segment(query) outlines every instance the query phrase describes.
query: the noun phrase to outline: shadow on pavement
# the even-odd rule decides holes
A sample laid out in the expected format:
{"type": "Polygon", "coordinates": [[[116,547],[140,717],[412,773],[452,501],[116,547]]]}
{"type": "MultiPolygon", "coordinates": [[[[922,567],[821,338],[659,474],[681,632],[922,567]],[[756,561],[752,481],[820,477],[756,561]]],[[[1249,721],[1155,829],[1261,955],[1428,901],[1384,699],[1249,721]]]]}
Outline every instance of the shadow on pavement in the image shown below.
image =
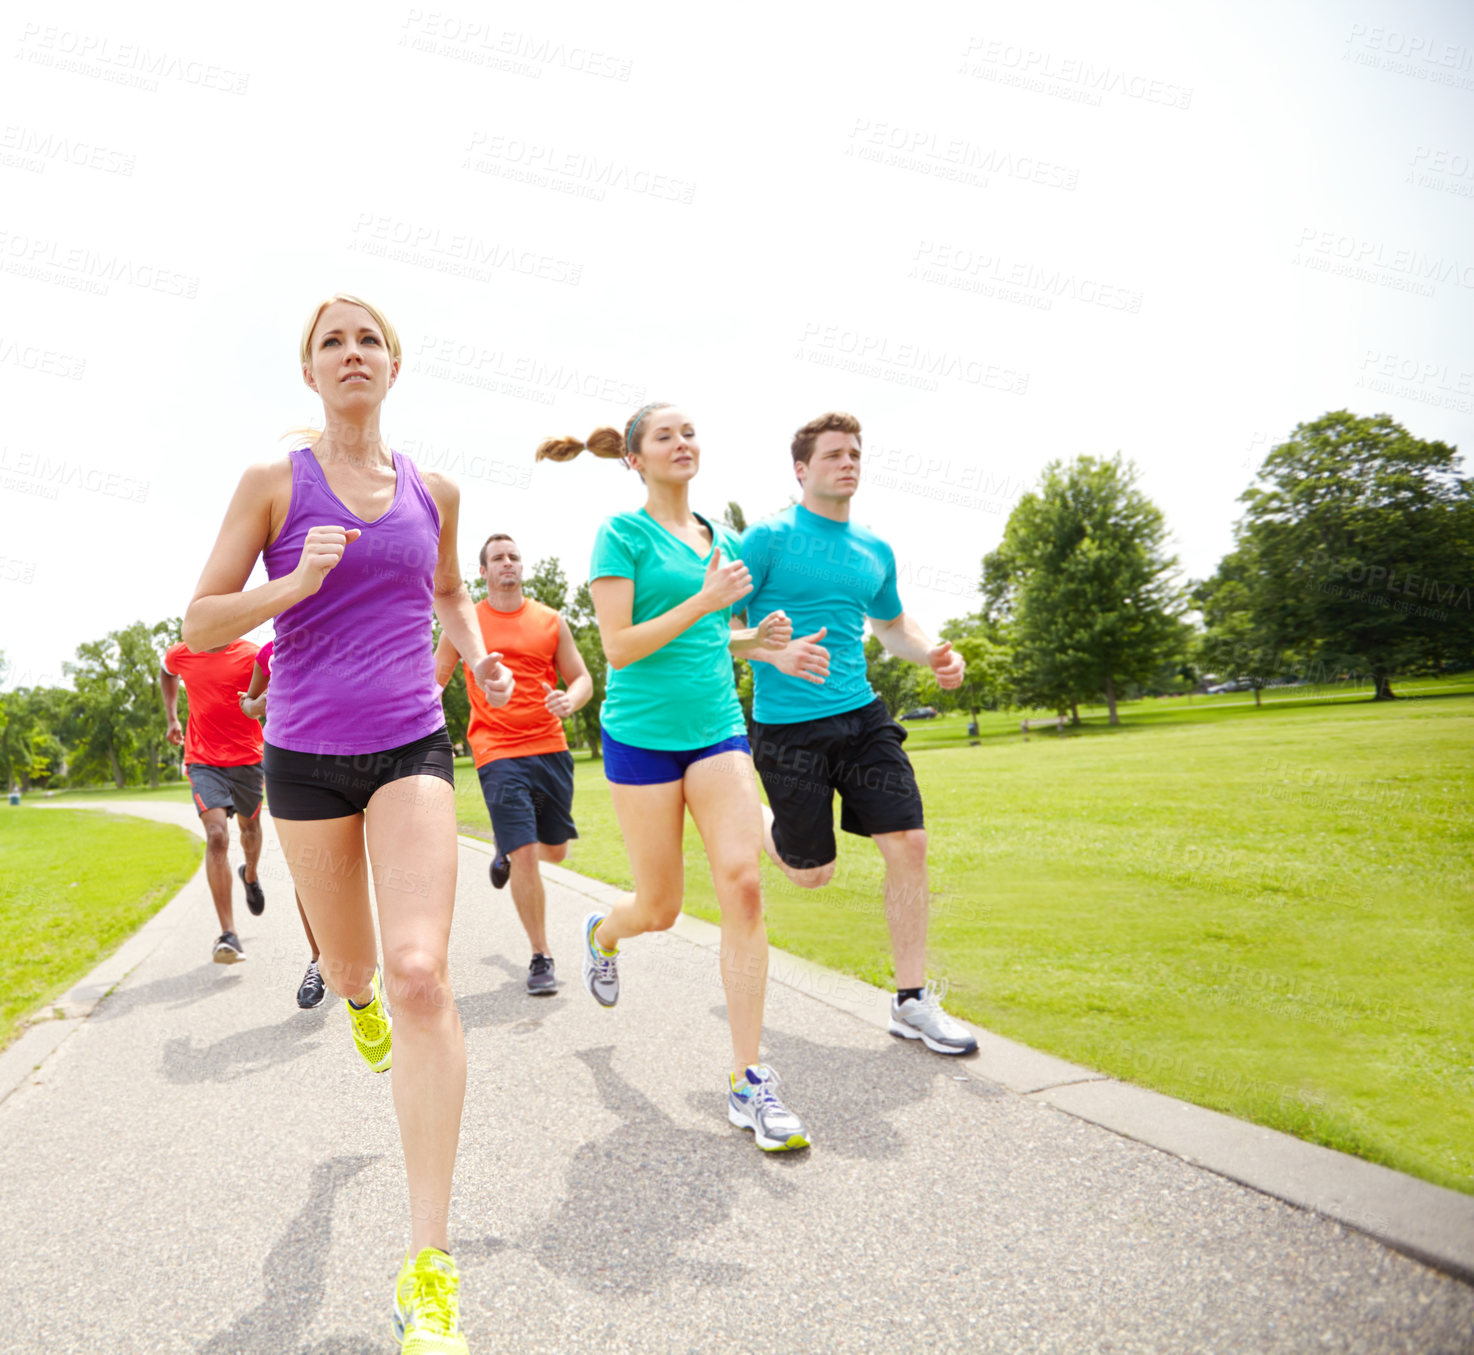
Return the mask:
{"type": "MultiPolygon", "coordinates": [[[[308,1199],[264,1260],[262,1275],[268,1297],[201,1348],[200,1355],[280,1355],[295,1347],[321,1307],[324,1295],[326,1263],[331,1239],[333,1210],[338,1192],[361,1171],[379,1160],[378,1154],[336,1157],[318,1164],[312,1169],[308,1199]]],[[[357,1339],[333,1337],[312,1347],[313,1355],[356,1355],[360,1352],[382,1348],[383,1342],[365,1343],[357,1339]]]]}
{"type": "Polygon", "coordinates": [[[255,1074],[271,1067],[293,1061],[317,1047],[316,1037],[322,1030],[328,1015],[327,1005],[296,1014],[277,1024],[233,1033],[211,1044],[196,1045],[191,1036],[173,1037],[164,1047],[161,1072],[173,1084],[224,1083],[255,1074]]]}
{"type": "MultiPolygon", "coordinates": [[[[565,1002],[564,987],[551,996],[532,996],[525,990],[526,972],[504,956],[496,955],[483,960],[482,964],[503,970],[509,977],[506,982],[494,989],[456,998],[463,1028],[467,1031],[488,1027],[510,1027],[513,1034],[526,1034],[539,1028],[545,1016],[560,1010],[565,1002]]],[[[561,982],[566,986],[567,980],[560,976],[561,982]]]]}
{"type": "MultiPolygon", "coordinates": [[[[566,1193],[547,1216],[529,1227],[515,1245],[550,1271],[587,1290],[598,1292],[649,1293],[674,1280],[711,1285],[739,1285],[748,1271],[743,1265],[695,1261],[680,1255],[681,1248],[730,1218],[740,1185],[751,1181],[782,1197],[795,1188],[769,1169],[773,1164],[751,1144],[751,1136],[726,1124],[719,1134],[680,1127],[611,1068],[612,1046],[575,1051],[589,1070],[604,1106],[623,1121],[614,1131],[579,1147],[565,1172],[566,1193]]],[[[796,1166],[803,1154],[784,1154],[796,1166]]]]}
{"type": "MultiPolygon", "coordinates": [[[[780,1096],[804,1121],[812,1135],[816,1150],[864,1160],[879,1160],[900,1156],[908,1131],[928,1132],[920,1117],[897,1113],[926,1102],[934,1092],[937,1078],[965,1077],[964,1090],[975,1096],[990,1098],[1006,1095],[1001,1086],[977,1080],[957,1066],[963,1060],[930,1052],[919,1043],[877,1032],[875,1048],[860,1049],[822,1045],[795,1034],[770,1027],[765,1030],[765,1056],[783,1080],[780,1096]]],[[[721,1114],[719,1102],[714,1110],[709,1098],[692,1093],[687,1102],[698,1114],[721,1114]]],[[[725,1019],[725,1007],[713,1009],[725,1019]]]]}
{"type": "Polygon", "coordinates": [[[183,1009],[224,990],[219,982],[227,968],[209,961],[185,973],[114,991],[100,1001],[91,1019],[97,1021],[114,1020],[140,1007],[167,1004],[171,1010],[183,1009]]]}

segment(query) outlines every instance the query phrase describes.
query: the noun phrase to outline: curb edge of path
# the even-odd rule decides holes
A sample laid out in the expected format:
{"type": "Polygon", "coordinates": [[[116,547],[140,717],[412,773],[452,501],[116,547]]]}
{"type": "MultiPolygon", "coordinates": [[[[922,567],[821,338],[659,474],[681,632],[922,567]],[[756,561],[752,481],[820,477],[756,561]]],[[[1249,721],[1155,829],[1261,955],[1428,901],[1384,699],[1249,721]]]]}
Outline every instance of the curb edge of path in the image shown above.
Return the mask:
{"type": "MultiPolygon", "coordinates": [[[[1171,1155],[1291,1205],[1323,1215],[1466,1284],[1474,1284],[1474,1198],[1404,1173],[1112,1078],[966,1023],[979,1040],[978,1055],[952,1061],[958,1071],[1171,1155]]],[[[198,872],[152,918],[62,996],[48,1004],[56,1019],[36,1019],[0,1056],[0,1105],[27,1084],[105,997],[187,917],[192,917],[205,890],[203,862],[198,872]]],[[[774,948],[770,952],[769,978],[882,1031],[888,1027],[889,993],[857,979],[774,948]]],[[[626,891],[545,862],[541,871],[553,882],[596,903],[610,903],[626,891]]],[[[676,938],[712,951],[719,948],[720,928],[682,912],[671,930],[676,938]]],[[[490,858],[493,846],[480,838],[458,835],[459,846],[490,858]]],[[[102,804],[83,807],[154,817],[102,804]]]]}

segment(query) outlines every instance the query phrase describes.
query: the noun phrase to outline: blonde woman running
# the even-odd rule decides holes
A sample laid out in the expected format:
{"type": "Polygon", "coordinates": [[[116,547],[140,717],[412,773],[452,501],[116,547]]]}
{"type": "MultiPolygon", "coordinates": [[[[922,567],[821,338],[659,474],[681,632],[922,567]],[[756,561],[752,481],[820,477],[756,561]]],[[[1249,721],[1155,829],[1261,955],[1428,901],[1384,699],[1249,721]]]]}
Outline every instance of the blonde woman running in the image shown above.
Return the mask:
{"type": "Polygon", "coordinates": [[[459,492],[451,480],[419,470],[380,438],[379,410],[400,369],[401,344],[390,322],[368,302],[341,293],[318,305],[306,322],[299,350],[303,379],[322,398],[326,427],[288,457],[246,470],[184,619],[184,642],[196,650],[221,646],[275,617],[275,652],[265,735],[265,781],[273,820],[320,955],[321,976],[346,1001],[357,1049],[376,1073],[393,1067],[393,1091],[407,1173],[412,1239],[396,1285],[394,1321],[404,1351],[416,1355],[467,1355],[459,1324],[458,1272],[447,1250],[447,1218],[466,1079],[465,1048],[446,963],[457,867],[452,760],[429,641],[432,610],[494,705],[506,703],[514,682],[495,654],[487,656],[462,577],[456,542],[459,492]],[[368,884],[371,870],[384,956],[380,971],[368,884]],[[258,557],[264,560],[269,583],[245,589],[258,557]]]}
{"type": "Polygon", "coordinates": [[[592,912],[583,921],[584,984],[599,1003],[611,1008],[620,996],[617,957],[622,941],[672,927],[681,909],[684,881],[682,842],[687,808],[703,838],[721,911],[721,967],[735,1062],[729,1078],[729,1121],[754,1131],[757,1145],[769,1151],[804,1148],[810,1143],[803,1123],[777,1099],[777,1074],[759,1060],[768,959],[759,874],[763,823],[744,722],[733,681],[731,656],[765,648],[785,652],[791,631],[784,614],[775,611],[753,629],[731,629],[731,611],[751,590],[736,535],[691,510],[688,492],[701,458],[693,424],[679,407],[656,403],[637,411],[623,432],[599,428],[586,441],[548,440],[538,448],[537,459],[568,460],[583,451],[621,460],[640,473],[647,491],[644,507],[607,518],[596,534],[589,587],[610,672],[601,718],[605,772],[634,877],[636,892],[604,913],[592,912]]]}

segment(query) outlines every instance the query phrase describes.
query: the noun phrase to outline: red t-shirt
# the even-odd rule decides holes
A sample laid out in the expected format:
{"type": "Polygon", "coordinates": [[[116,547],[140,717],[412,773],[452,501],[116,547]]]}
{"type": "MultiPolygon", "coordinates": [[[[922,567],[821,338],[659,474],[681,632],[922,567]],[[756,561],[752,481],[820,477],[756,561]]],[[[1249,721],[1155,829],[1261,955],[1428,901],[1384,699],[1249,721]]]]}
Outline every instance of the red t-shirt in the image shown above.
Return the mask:
{"type": "Polygon", "coordinates": [[[190,700],[184,759],[187,764],[227,767],[253,765],[263,761],[263,738],[260,724],[240,711],[237,694],[248,690],[256,660],[257,647],[247,640],[237,640],[220,651],[197,653],[178,643],[165,652],[164,671],[183,680],[190,700]]]}
{"type": "Polygon", "coordinates": [[[476,611],[487,653],[498,652],[516,679],[512,699],[503,707],[492,709],[467,665],[463,664],[471,710],[467,736],[478,768],[498,759],[567,751],[562,722],[546,709],[543,681],[556,689],[558,682],[555,659],[559,641],[559,613],[528,597],[516,612],[506,613],[493,609],[487,600],[477,604],[476,611]]]}

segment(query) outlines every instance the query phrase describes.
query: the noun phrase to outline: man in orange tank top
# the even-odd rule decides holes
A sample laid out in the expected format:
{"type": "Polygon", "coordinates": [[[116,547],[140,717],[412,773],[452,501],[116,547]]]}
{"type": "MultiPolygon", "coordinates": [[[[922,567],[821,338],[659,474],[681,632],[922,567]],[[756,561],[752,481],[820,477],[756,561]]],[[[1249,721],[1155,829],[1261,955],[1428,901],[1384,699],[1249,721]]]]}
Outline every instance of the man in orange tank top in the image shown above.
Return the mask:
{"type": "MultiPolygon", "coordinates": [[[[489,594],[475,609],[488,653],[497,652],[517,679],[512,698],[501,708],[490,707],[475,681],[467,680],[471,711],[467,733],[495,835],[498,854],[491,864],[491,884],[500,890],[510,878],[513,901],[534,951],[526,983],[530,994],[553,994],[558,985],[545,927],[545,895],[538,863],[563,861],[569,840],[578,837],[572,816],[573,766],[562,724],[590,699],[593,684],[566,620],[557,611],[523,595],[523,561],[514,539],[500,532],[489,537],[480,551],[480,573],[489,594]],[[560,677],[567,690],[557,689],[560,677]]],[[[436,653],[436,677],[442,686],[449,681],[460,658],[448,637],[442,637],[436,653]]]]}

